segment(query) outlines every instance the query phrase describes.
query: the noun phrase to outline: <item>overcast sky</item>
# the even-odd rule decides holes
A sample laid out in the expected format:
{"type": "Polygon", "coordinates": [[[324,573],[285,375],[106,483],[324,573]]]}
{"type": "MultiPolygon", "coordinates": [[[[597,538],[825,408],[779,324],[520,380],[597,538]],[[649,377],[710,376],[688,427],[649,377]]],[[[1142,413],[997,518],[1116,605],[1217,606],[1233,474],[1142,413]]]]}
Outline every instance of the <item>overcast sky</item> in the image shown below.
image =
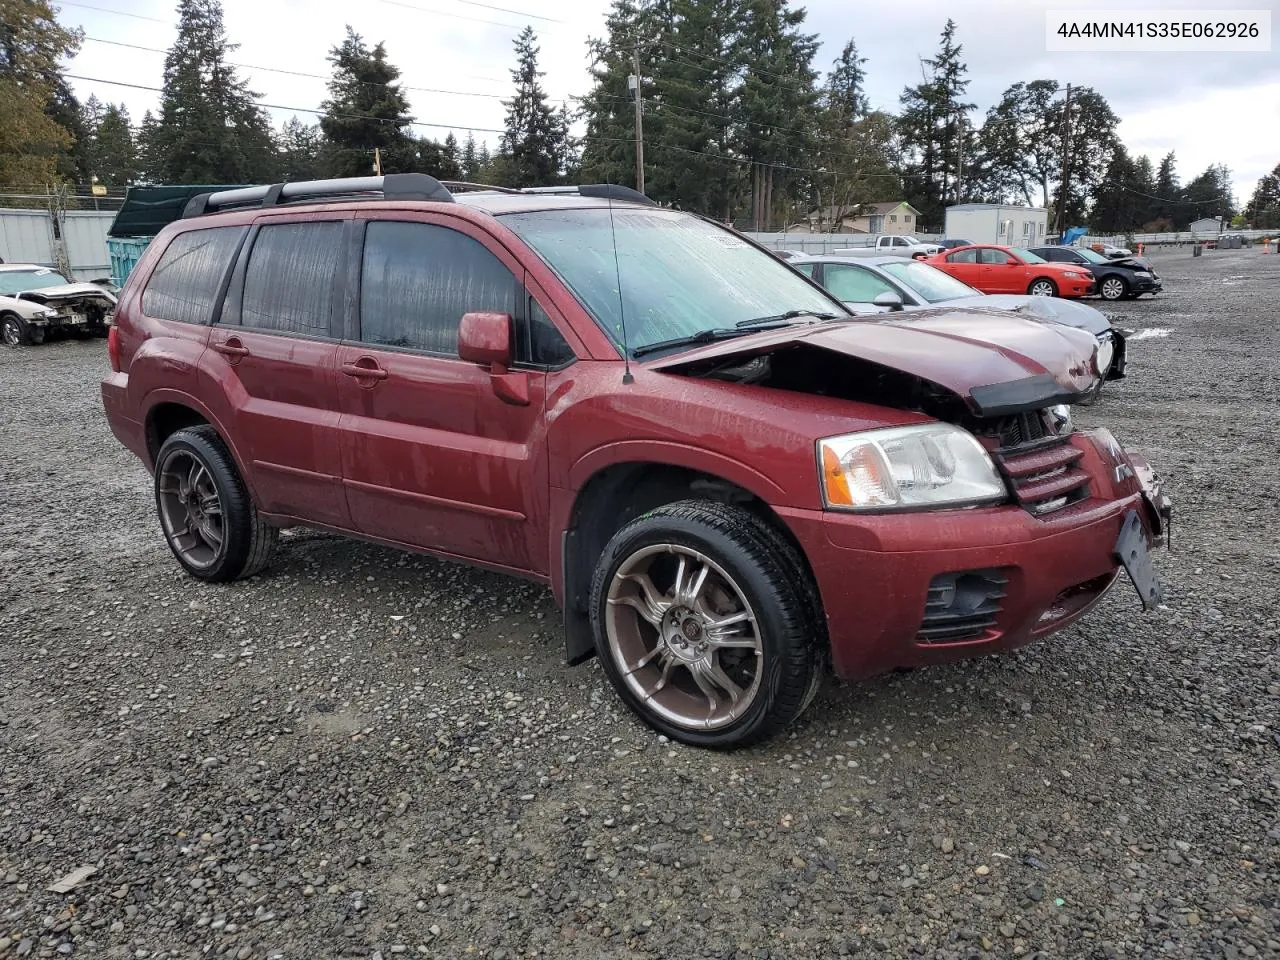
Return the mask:
{"type": "MultiPolygon", "coordinates": [[[[807,28],[823,42],[816,63],[825,70],[851,36],[867,59],[868,91],[874,106],[895,109],[903,86],[920,80],[919,57],[932,55],[947,16],[955,18],[971,82],[968,99],[977,103],[976,122],[1013,82],[1046,77],[1101,91],[1121,118],[1120,136],[1134,154],[1148,153],[1155,164],[1169,150],[1175,151],[1183,183],[1218,161],[1230,166],[1239,202],[1246,202],[1259,178],[1280,163],[1280,44],[1267,53],[1046,53],[1044,11],[1228,7],[1272,10],[1273,29],[1280,26],[1280,0],[1056,0],[909,0],[809,0],[807,28]]],[[[609,0],[347,0],[224,0],[228,37],[241,45],[233,62],[305,74],[328,75],[327,50],[341,39],[348,22],[370,42],[383,41],[406,86],[454,92],[407,91],[417,120],[441,126],[417,126],[417,132],[443,138],[449,128],[463,141],[469,128],[492,145],[503,120],[502,97],[509,94],[513,38],[526,23],[538,32],[547,91],[556,102],[584,93],[589,85],[586,38],[601,35],[609,0]]],[[[87,39],[68,73],[147,87],[160,86],[164,54],[113,45],[104,41],[164,49],[174,40],[176,15],[171,0],[53,0],[64,23],[83,27],[87,39]]],[[[246,68],[243,72],[263,102],[315,110],[326,96],[324,79],[246,68]]],[[[136,123],[159,99],[153,91],[73,79],[78,96],[126,103],[136,123]]],[[[272,110],[278,125],[292,111],[272,110]]]]}

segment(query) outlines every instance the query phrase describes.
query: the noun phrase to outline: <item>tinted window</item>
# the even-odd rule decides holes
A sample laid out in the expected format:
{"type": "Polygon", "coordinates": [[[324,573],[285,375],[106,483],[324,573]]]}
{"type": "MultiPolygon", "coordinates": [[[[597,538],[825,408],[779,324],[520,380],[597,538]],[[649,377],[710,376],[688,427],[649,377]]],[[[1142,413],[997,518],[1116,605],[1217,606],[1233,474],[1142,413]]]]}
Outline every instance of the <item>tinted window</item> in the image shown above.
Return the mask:
{"type": "Polygon", "coordinates": [[[241,315],[242,326],[283,332],[326,337],[330,335],[333,284],[339,268],[343,223],[335,221],[267,225],[261,228],[253,245],[246,270],[241,315]]]}
{"type": "Polygon", "coordinates": [[[950,263],[965,263],[972,264],[977,262],[977,250],[971,249],[966,250],[962,250],[956,253],[948,255],[947,260],[950,263]]]}
{"type": "Polygon", "coordinates": [[[1013,260],[1008,254],[1003,251],[989,248],[984,248],[979,251],[980,255],[980,262],[986,264],[1001,265],[1009,263],[1013,260]]]}
{"type": "Polygon", "coordinates": [[[367,343],[417,349],[436,353],[456,354],[458,328],[462,315],[468,312],[494,312],[515,315],[516,285],[511,272],[477,240],[451,229],[427,224],[391,221],[369,222],[365,240],[361,289],[361,340],[367,343]]]}
{"type": "Polygon", "coordinates": [[[240,227],[221,227],[186,232],[176,236],[165,250],[147,282],[142,299],[142,312],[150,317],[200,324],[210,323],[215,302],[239,243],[248,228],[240,227]]]}
{"type": "Polygon", "coordinates": [[[856,303],[871,303],[881,293],[899,293],[892,284],[869,270],[857,266],[834,264],[827,264],[824,269],[825,287],[842,301],[856,303]]]}
{"type": "Polygon", "coordinates": [[[534,299],[529,298],[529,347],[528,354],[530,362],[539,365],[557,367],[575,358],[573,351],[562,335],[545,312],[534,299]]]}
{"type": "Polygon", "coordinates": [[[815,264],[811,263],[802,263],[793,265],[796,269],[808,276],[812,278],[815,270],[815,264]]]}

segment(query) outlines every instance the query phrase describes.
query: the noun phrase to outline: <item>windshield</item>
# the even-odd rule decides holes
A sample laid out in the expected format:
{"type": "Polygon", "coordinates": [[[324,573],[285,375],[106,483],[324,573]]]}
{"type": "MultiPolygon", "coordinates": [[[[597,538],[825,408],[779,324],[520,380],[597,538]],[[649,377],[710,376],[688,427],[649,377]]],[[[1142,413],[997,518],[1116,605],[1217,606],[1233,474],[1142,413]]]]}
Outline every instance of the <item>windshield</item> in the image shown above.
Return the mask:
{"type": "Polygon", "coordinates": [[[885,264],[880,268],[888,275],[906,285],[929,303],[937,303],[966,297],[981,296],[981,292],[954,278],[942,271],[928,264],[913,260],[904,260],[900,263],[885,264]]]}
{"type": "Polygon", "coordinates": [[[59,274],[51,270],[42,268],[37,270],[5,271],[0,271],[0,295],[11,295],[26,291],[49,287],[67,285],[68,281],[59,274]]]}
{"type": "Polygon", "coordinates": [[[795,311],[847,315],[847,311],[787,265],[725,229],[692,216],[674,211],[626,207],[614,209],[612,226],[609,209],[569,209],[504,215],[501,219],[551,266],[602,328],[620,348],[623,342],[623,318],[630,350],[708,330],[732,328],[743,321],[795,311]]]}
{"type": "Polygon", "coordinates": [[[1020,248],[1010,248],[1010,251],[1026,263],[1046,263],[1046,260],[1033,253],[1028,250],[1020,248]]]}
{"type": "Polygon", "coordinates": [[[1080,248],[1075,251],[1091,263],[1108,263],[1107,258],[1090,249],[1080,248]]]}

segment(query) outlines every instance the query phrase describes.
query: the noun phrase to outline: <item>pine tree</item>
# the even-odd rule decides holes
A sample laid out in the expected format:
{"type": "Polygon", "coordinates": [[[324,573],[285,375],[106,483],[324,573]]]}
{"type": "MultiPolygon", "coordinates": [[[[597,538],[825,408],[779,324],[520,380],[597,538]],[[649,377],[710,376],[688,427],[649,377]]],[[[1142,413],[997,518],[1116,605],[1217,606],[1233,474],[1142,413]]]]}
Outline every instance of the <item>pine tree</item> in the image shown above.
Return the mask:
{"type": "Polygon", "coordinates": [[[147,147],[151,175],[168,183],[238,183],[269,182],[275,179],[275,151],[267,115],[253,103],[256,96],[226,59],[238,46],[227,41],[220,0],[179,0],[177,9],[179,20],[177,39],[166,56],[160,112],[153,130],[149,131],[147,147]]]}
{"type": "Polygon", "coordinates": [[[460,154],[459,163],[463,179],[473,181],[477,174],[479,166],[478,155],[476,142],[473,133],[469,132],[460,154]]]}
{"type": "Polygon", "coordinates": [[[461,156],[460,149],[455,135],[450,130],[445,139],[443,145],[443,154],[447,170],[445,174],[445,179],[455,180],[462,178],[461,156]]]}
{"type": "Polygon", "coordinates": [[[89,174],[98,178],[99,182],[108,187],[123,187],[136,181],[138,177],[138,154],[128,112],[124,105],[108,104],[101,114],[95,126],[91,137],[93,167],[89,174]]]}
{"type": "Polygon", "coordinates": [[[943,30],[937,55],[922,62],[929,72],[922,84],[906,87],[900,99],[903,108],[898,125],[910,158],[904,176],[907,199],[921,211],[922,219],[929,224],[942,224],[944,204],[954,201],[960,186],[962,160],[968,140],[965,122],[968,111],[975,105],[961,100],[970,82],[964,78],[968,68],[961,59],[962,45],[955,43],[956,24],[949,18],[943,30]]]}
{"type": "Polygon", "coordinates": [[[867,58],[859,56],[855,40],[850,39],[845,45],[839,57],[835,60],[825,86],[823,101],[826,108],[836,113],[850,124],[869,112],[869,104],[865,90],[867,58]]]}
{"type": "Polygon", "coordinates": [[[1186,185],[1180,193],[1183,219],[1178,224],[1180,228],[1188,226],[1194,220],[1206,217],[1220,217],[1228,223],[1235,214],[1230,170],[1224,165],[1216,164],[1210,166],[1201,174],[1186,185]]]}
{"type": "Polygon", "coordinates": [[[804,165],[813,148],[812,125],[816,119],[817,94],[812,61],[817,49],[817,37],[800,32],[805,19],[804,9],[791,9],[785,0],[747,0],[738,51],[746,70],[736,98],[740,121],[738,144],[739,153],[752,162],[752,220],[758,230],[771,230],[777,206],[776,198],[803,182],[789,169],[804,165]]]}
{"type": "Polygon", "coordinates": [[[329,85],[329,98],[323,102],[320,124],[327,141],[323,165],[329,177],[366,176],[374,172],[375,148],[380,154],[383,173],[413,172],[421,165],[418,143],[408,132],[412,121],[408,101],[399,82],[400,70],[387,61],[384,44],[379,43],[370,50],[361,36],[348,25],[345,41],[331,49],[329,60],[334,69],[329,85]]]}
{"type": "Polygon", "coordinates": [[[1176,155],[1171,150],[1161,161],[1157,172],[1155,193],[1158,198],[1156,215],[1177,224],[1184,221],[1184,212],[1181,200],[1181,185],[1176,169],[1176,155]]]}
{"type": "Polygon", "coordinates": [[[1268,229],[1280,228],[1280,163],[1271,173],[1260,178],[1253,194],[1244,211],[1244,215],[1248,224],[1255,229],[1268,229]]]}
{"type": "Polygon", "coordinates": [[[322,177],[322,155],[324,147],[324,138],[318,125],[306,124],[294,116],[282,126],[277,139],[281,179],[285,181],[295,181],[316,179],[322,177]]]}
{"type": "Polygon", "coordinates": [[[546,95],[541,85],[542,72],[538,68],[538,49],[533,29],[527,26],[515,41],[517,65],[510,73],[517,88],[514,96],[504,103],[507,109],[505,128],[500,148],[504,181],[507,185],[519,187],[557,184],[561,181],[566,148],[567,133],[548,104],[546,95]]]}
{"type": "Polygon", "coordinates": [[[0,13],[0,186],[30,189],[34,186],[77,177],[79,170],[73,154],[80,129],[79,108],[59,70],[59,61],[77,52],[82,34],[60,26],[47,0],[4,0],[0,13]]]}

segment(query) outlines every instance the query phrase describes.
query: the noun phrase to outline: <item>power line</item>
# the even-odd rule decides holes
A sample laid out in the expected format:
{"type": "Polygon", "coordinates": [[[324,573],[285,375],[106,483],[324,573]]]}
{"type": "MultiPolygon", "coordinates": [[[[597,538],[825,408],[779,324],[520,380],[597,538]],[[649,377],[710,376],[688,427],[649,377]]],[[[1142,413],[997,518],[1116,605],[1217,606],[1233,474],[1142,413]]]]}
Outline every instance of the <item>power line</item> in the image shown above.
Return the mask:
{"type": "MultiPolygon", "coordinates": [[[[305,72],[241,63],[234,63],[228,61],[227,65],[240,69],[261,71],[328,81],[330,77],[305,72]]],[[[495,99],[506,99],[505,95],[497,94],[429,88],[402,85],[400,89],[435,94],[477,97],[495,99]]],[[[165,49],[93,37],[85,36],[84,40],[141,51],[164,54],[170,52],[165,49]]],[[[393,84],[356,80],[362,85],[385,88],[393,84]]]]}
{"type": "Polygon", "coordinates": [[[81,8],[101,13],[107,13],[147,21],[170,25],[167,21],[154,17],[113,9],[95,6],[70,0],[56,0],[60,6],[69,6],[81,8]]]}
{"type": "Polygon", "coordinates": [[[536,14],[521,10],[491,5],[475,0],[456,0],[456,2],[475,7],[488,9],[552,23],[562,24],[566,21],[558,19],[536,14]]]}
{"type": "Polygon", "coordinates": [[[421,7],[398,0],[380,0],[382,3],[429,14],[497,26],[518,31],[524,28],[517,25],[498,21],[421,7]]]}
{"type": "MultiPolygon", "coordinates": [[[[453,124],[434,123],[412,120],[398,120],[359,114],[336,114],[313,108],[306,108],[254,101],[247,102],[260,108],[305,113],[322,116],[326,115],[346,119],[370,120],[398,125],[418,126],[452,130],[463,130],[471,132],[494,133],[503,134],[505,130],[494,128],[484,128],[453,124]]],[[[153,92],[163,93],[163,88],[71,74],[64,74],[68,79],[72,79],[153,92]]]]}

